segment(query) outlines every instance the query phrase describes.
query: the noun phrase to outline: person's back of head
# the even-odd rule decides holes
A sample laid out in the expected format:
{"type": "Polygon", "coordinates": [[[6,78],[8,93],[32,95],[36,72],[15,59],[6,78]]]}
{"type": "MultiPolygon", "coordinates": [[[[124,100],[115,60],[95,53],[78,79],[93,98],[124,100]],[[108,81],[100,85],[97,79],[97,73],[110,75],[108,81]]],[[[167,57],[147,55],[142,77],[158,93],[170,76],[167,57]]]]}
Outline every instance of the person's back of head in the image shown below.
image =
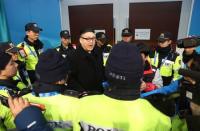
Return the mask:
{"type": "Polygon", "coordinates": [[[122,42],[117,43],[119,44],[114,45],[109,56],[105,69],[105,73],[109,83],[111,86],[105,91],[113,97],[119,99],[128,99],[133,100],[139,97],[141,81],[141,79],[143,75],[143,62],[139,51],[137,47],[132,43],[122,42]],[[122,97],[124,96],[125,98],[122,97]]]}
{"type": "Polygon", "coordinates": [[[36,71],[37,77],[39,82],[51,84],[54,84],[58,82],[58,81],[65,80],[68,75],[68,74],[70,70],[69,63],[67,59],[63,59],[62,55],[54,49],[48,49],[48,50],[41,54],[39,58],[38,64],[36,66],[36,71]]]}

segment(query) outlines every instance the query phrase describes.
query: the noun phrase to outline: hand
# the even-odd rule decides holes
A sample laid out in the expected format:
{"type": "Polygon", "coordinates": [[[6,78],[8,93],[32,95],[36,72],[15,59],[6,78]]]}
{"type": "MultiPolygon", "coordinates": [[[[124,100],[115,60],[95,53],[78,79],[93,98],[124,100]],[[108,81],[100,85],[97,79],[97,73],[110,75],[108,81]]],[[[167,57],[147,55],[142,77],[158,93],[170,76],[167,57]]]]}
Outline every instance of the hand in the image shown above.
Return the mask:
{"type": "Polygon", "coordinates": [[[199,116],[200,116],[200,105],[198,105],[192,102],[190,102],[190,106],[192,113],[192,115],[199,116]]]}
{"type": "Polygon", "coordinates": [[[142,91],[146,89],[147,87],[145,82],[143,80],[140,86],[140,91],[142,91]]]}
{"type": "Polygon", "coordinates": [[[8,103],[12,113],[15,118],[23,109],[24,109],[29,106],[30,106],[29,102],[21,97],[17,98],[15,98],[9,97],[8,99],[8,103]]]}

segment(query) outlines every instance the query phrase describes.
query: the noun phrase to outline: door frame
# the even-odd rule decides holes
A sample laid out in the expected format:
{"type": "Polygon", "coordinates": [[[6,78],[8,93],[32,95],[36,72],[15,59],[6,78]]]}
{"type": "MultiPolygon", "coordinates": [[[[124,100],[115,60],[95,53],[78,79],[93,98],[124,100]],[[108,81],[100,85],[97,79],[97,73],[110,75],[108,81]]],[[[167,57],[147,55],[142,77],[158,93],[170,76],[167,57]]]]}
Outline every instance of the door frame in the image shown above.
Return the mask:
{"type": "Polygon", "coordinates": [[[96,0],[60,0],[60,5],[61,23],[62,29],[66,29],[70,30],[69,20],[68,7],[68,6],[79,5],[83,5],[102,4],[108,4],[112,3],[113,5],[113,24],[115,31],[115,42],[121,40],[121,30],[124,28],[128,27],[129,23],[129,3],[157,2],[165,2],[182,1],[182,6],[181,10],[179,26],[177,39],[178,37],[178,39],[182,38],[187,37],[189,33],[190,25],[192,14],[193,7],[194,3],[194,0],[100,0],[102,1],[96,0]]]}

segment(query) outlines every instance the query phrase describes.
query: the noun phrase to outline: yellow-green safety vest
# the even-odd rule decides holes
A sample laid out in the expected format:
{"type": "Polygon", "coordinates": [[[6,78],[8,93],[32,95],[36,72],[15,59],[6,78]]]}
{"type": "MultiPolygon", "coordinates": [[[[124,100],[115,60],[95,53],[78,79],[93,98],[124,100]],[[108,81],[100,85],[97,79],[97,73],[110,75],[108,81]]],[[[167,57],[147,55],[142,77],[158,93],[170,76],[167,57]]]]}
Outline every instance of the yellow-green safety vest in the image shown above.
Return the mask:
{"type": "Polygon", "coordinates": [[[92,96],[87,96],[81,99],[80,101],[80,105],[77,116],[76,117],[76,125],[74,128],[75,131],[79,131],[81,128],[85,131],[115,131],[113,130],[120,131],[170,131],[171,127],[171,122],[170,118],[162,113],[151,105],[147,100],[143,99],[129,100],[130,101],[120,100],[114,99],[104,95],[94,95],[92,96]]]}
{"type": "MultiPolygon", "coordinates": [[[[103,54],[103,64],[105,67],[109,54],[110,54],[110,50],[109,52],[107,51],[108,52],[103,52],[102,56],[103,54]]],[[[108,48],[112,48],[113,47],[109,44],[105,46],[108,48]]]]}
{"type": "MultiPolygon", "coordinates": [[[[26,54],[26,57],[24,58],[19,55],[18,59],[21,61],[24,61],[26,64],[26,69],[29,70],[35,70],[35,67],[38,62],[38,57],[36,52],[33,46],[28,45],[26,42],[23,42],[19,44],[18,43],[17,47],[22,48],[23,48],[26,54]]],[[[39,54],[42,53],[42,50],[39,50],[39,54]]]]}
{"type": "MultiPolygon", "coordinates": [[[[7,131],[16,129],[14,122],[14,118],[9,108],[5,106],[0,102],[0,117],[1,121],[0,126],[0,131],[7,131]]],[[[8,97],[7,91],[6,89],[2,89],[1,87],[0,91],[0,94],[5,96],[8,97]]],[[[2,87],[4,86],[0,86],[2,87]]]]}
{"type": "Polygon", "coordinates": [[[35,96],[31,93],[28,94],[22,97],[25,98],[26,98],[31,102],[37,103],[45,105],[46,110],[43,113],[48,123],[55,131],[55,129],[57,130],[62,129],[66,131],[71,131],[73,130],[74,120],[74,116],[76,112],[77,114],[77,110],[79,106],[79,99],[74,97],[62,95],[60,94],[55,95],[46,97],[37,97],[35,96]]]}
{"type": "MultiPolygon", "coordinates": [[[[13,78],[13,80],[19,80],[18,84],[17,82],[17,87],[21,90],[28,87],[27,86],[27,85],[24,84],[20,76],[18,70],[17,73],[13,78]]],[[[29,84],[28,86],[30,87],[31,85],[30,79],[28,78],[26,78],[26,79],[29,84]]],[[[27,75],[28,75],[28,74],[27,73],[27,75]]]]}
{"type": "MultiPolygon", "coordinates": [[[[178,73],[178,71],[181,67],[182,59],[180,55],[176,56],[176,57],[175,61],[169,60],[167,59],[163,59],[161,64],[160,71],[160,75],[162,76],[169,77],[173,75],[173,81],[176,80],[180,79],[181,76],[178,73]]],[[[150,58],[150,62],[152,66],[157,68],[158,66],[158,61],[159,63],[158,57],[159,59],[159,53],[157,53],[156,50],[153,58],[150,58]]]]}

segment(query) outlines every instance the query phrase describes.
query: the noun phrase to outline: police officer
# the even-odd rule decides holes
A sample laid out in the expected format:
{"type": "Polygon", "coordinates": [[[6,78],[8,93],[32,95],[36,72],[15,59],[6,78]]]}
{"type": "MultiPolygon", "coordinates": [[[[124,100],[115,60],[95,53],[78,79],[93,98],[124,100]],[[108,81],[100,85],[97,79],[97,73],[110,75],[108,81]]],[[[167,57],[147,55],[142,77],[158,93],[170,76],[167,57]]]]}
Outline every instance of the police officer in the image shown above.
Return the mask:
{"type": "Polygon", "coordinates": [[[180,55],[172,50],[171,46],[172,42],[172,34],[169,32],[164,32],[160,34],[158,38],[158,45],[156,48],[154,52],[150,53],[150,56],[149,54],[151,64],[155,69],[156,70],[156,74],[154,79],[159,79],[159,83],[161,81],[160,87],[167,85],[169,85],[171,82],[180,78],[180,76],[178,73],[178,71],[181,66],[182,61],[180,55]]]}
{"type": "Polygon", "coordinates": [[[32,84],[33,83],[36,79],[35,72],[35,67],[38,61],[38,58],[43,49],[43,44],[39,39],[39,35],[42,30],[38,25],[37,23],[27,23],[25,26],[26,35],[24,39],[24,41],[17,45],[20,49],[19,51],[20,53],[19,58],[20,60],[25,62],[27,71],[30,79],[32,84]]]}
{"type": "Polygon", "coordinates": [[[109,43],[108,45],[108,36],[103,32],[99,32],[97,33],[96,34],[96,44],[99,48],[100,47],[103,57],[103,63],[105,67],[105,65],[107,60],[112,47],[109,43]]]}
{"type": "Polygon", "coordinates": [[[122,41],[127,42],[131,42],[133,38],[133,34],[132,30],[128,28],[124,28],[122,31],[121,35],[122,37],[122,41]]]}
{"type": "Polygon", "coordinates": [[[156,131],[169,131],[171,127],[171,122],[169,117],[163,114],[153,107],[148,101],[143,99],[139,99],[141,80],[143,73],[143,62],[140,54],[137,48],[134,44],[125,42],[119,42],[118,44],[114,45],[108,59],[106,66],[106,76],[108,80],[110,87],[106,88],[103,95],[98,95],[88,96],[81,98],[79,112],[77,115],[77,120],[75,130],[79,130],[81,129],[85,131],[91,130],[96,131],[120,130],[129,131],[144,131],[149,130],[156,131]],[[93,115],[88,115],[89,111],[93,113],[93,115]]]}
{"type": "MultiPolygon", "coordinates": [[[[46,121],[41,111],[41,110],[34,106],[30,106],[29,102],[27,100],[20,97],[21,98],[15,98],[9,97],[8,101],[9,105],[10,108],[13,115],[15,119],[14,121],[17,129],[19,130],[28,131],[53,131],[53,129],[48,126],[46,121]],[[27,120],[27,116],[29,116],[28,118],[27,120]]],[[[3,131],[2,129],[1,131],[3,131]]]]}
{"type": "Polygon", "coordinates": [[[71,44],[70,41],[71,43],[71,36],[68,30],[62,30],[60,33],[61,42],[60,46],[56,47],[56,50],[62,54],[63,58],[65,58],[69,55],[75,50],[71,44]]]}
{"type": "Polygon", "coordinates": [[[37,78],[38,78],[33,87],[33,92],[28,94],[23,97],[26,98],[31,102],[37,103],[45,105],[45,109],[44,115],[47,120],[50,127],[54,128],[55,129],[59,128],[63,128],[66,130],[72,130],[73,120],[75,114],[78,107],[78,93],[74,91],[69,90],[67,85],[68,83],[68,73],[70,72],[70,68],[68,59],[63,59],[62,55],[54,49],[49,49],[40,55],[38,63],[36,66],[36,72],[37,78]]]}
{"type": "Polygon", "coordinates": [[[12,78],[16,81],[16,85],[20,90],[24,88],[31,88],[32,85],[31,85],[29,77],[25,67],[25,63],[21,61],[18,60],[18,56],[19,48],[15,47],[11,42],[2,42],[4,43],[0,43],[0,50],[1,50],[11,55],[13,60],[18,64],[18,65],[17,69],[18,67],[17,75],[12,78]]]}

